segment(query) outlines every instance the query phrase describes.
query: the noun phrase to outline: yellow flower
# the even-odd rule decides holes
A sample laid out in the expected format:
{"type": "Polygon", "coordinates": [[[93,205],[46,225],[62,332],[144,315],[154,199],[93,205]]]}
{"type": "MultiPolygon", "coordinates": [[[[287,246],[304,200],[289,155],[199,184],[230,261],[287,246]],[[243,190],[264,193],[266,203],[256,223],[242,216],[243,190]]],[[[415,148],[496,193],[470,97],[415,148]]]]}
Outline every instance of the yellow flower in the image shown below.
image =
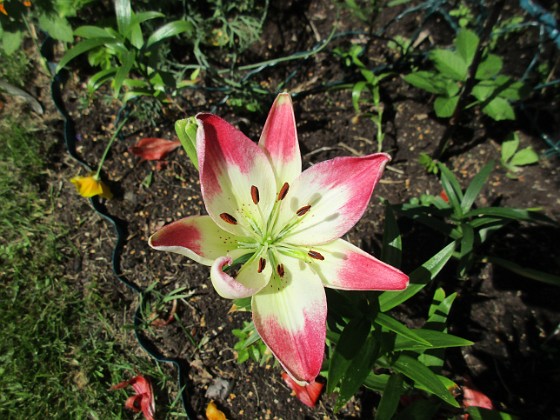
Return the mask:
{"type": "Polygon", "coordinates": [[[108,186],[99,179],[94,175],[84,176],[77,176],[71,179],[71,181],[76,187],[79,194],[84,197],[89,198],[98,195],[104,198],[108,199],[112,198],[112,194],[108,186]]]}

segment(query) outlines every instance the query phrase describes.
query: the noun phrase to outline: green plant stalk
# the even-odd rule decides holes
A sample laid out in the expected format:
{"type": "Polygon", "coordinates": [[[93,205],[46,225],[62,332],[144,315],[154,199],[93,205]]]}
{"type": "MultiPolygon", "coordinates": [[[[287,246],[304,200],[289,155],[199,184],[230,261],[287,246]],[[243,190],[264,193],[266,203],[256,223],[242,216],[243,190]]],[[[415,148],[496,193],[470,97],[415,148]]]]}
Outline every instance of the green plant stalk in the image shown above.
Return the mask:
{"type": "Polygon", "coordinates": [[[95,172],[94,179],[99,180],[101,170],[106,159],[109,151],[118,135],[124,126],[128,119],[128,117],[127,117],[123,119],[123,120],[118,126],[108,143],[99,162],[96,173],[95,172]]]}

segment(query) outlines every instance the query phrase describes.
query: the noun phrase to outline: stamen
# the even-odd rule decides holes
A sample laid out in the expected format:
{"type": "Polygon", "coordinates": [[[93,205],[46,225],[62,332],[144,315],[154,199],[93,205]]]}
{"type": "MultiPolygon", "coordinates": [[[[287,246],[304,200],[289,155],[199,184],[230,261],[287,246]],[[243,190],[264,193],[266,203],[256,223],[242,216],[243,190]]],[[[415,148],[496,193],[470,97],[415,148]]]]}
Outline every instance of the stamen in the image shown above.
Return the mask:
{"type": "Polygon", "coordinates": [[[221,213],[220,215],[221,219],[230,224],[235,225],[237,224],[237,220],[231,215],[227,213],[221,213]]]}
{"type": "Polygon", "coordinates": [[[251,193],[252,201],[253,201],[255,205],[259,203],[259,191],[257,187],[253,185],[252,187],[251,185],[251,193]]]}
{"type": "Polygon", "coordinates": [[[285,182],[282,187],[279,193],[278,194],[278,198],[277,196],[278,201],[280,201],[284,199],[289,189],[289,184],[286,182],[285,182]]]}
{"type": "Polygon", "coordinates": [[[310,210],[311,206],[312,205],[306,205],[297,210],[296,213],[298,216],[302,216],[308,212],[310,210]]]}
{"type": "Polygon", "coordinates": [[[312,258],[319,260],[324,260],[324,256],[318,252],[317,251],[309,250],[308,255],[312,258]]]}
{"type": "Polygon", "coordinates": [[[266,265],[266,261],[265,259],[261,257],[259,261],[258,268],[257,272],[260,273],[263,271],[266,265]]]}
{"type": "Polygon", "coordinates": [[[277,267],[277,272],[280,277],[283,277],[285,273],[283,264],[278,264],[277,267]]]}

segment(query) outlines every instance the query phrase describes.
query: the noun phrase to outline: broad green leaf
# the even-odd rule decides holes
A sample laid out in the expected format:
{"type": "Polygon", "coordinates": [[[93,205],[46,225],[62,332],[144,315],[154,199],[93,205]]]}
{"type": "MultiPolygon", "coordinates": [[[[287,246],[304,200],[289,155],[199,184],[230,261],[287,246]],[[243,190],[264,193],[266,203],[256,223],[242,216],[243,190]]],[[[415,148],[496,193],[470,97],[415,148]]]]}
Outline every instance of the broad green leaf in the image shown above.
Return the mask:
{"type": "Polygon", "coordinates": [[[114,0],[116,20],[119,33],[125,36],[129,33],[131,23],[132,15],[132,11],[131,7],[130,0],[114,0]]]}
{"type": "Polygon", "coordinates": [[[410,283],[407,289],[398,292],[388,291],[381,293],[379,297],[380,311],[385,312],[397,306],[403,302],[409,299],[425,287],[425,285],[435,278],[452,256],[455,250],[456,242],[451,242],[421,266],[413,271],[410,275],[410,283]]]}
{"type": "Polygon", "coordinates": [[[392,419],[398,407],[400,400],[400,398],[404,390],[403,385],[403,379],[401,375],[397,374],[392,374],[388,380],[381,399],[378,405],[375,418],[381,420],[392,419]]]}
{"type": "Polygon", "coordinates": [[[519,136],[516,132],[512,132],[510,136],[511,140],[504,141],[501,146],[501,160],[505,163],[509,161],[513,156],[517,150],[519,146],[519,136]]]}
{"type": "Polygon", "coordinates": [[[457,179],[453,173],[447,168],[447,166],[441,163],[437,163],[441,174],[441,180],[442,186],[446,193],[454,213],[456,217],[461,217],[463,213],[462,209],[461,204],[464,198],[462,190],[460,185],[457,179]]]}
{"type": "Polygon", "coordinates": [[[66,19],[55,14],[50,15],[41,14],[38,19],[39,27],[49,34],[53,38],[65,42],[73,42],[73,31],[71,26],[66,19]]]}
{"type": "Polygon", "coordinates": [[[471,92],[472,94],[478,101],[483,102],[485,101],[493,95],[497,88],[494,81],[485,80],[480,82],[474,86],[471,92]]]}
{"type": "Polygon", "coordinates": [[[482,111],[496,121],[509,120],[515,120],[515,113],[513,108],[506,99],[500,97],[496,97],[490,101],[487,105],[482,108],[482,111]]]}
{"type": "Polygon", "coordinates": [[[501,70],[503,66],[503,60],[498,56],[493,54],[489,54],[479,65],[476,71],[475,78],[478,80],[486,80],[491,78],[497,75],[501,70]]]}
{"type": "Polygon", "coordinates": [[[488,257],[488,261],[492,263],[500,266],[514,273],[530,279],[538,281],[544,283],[556,286],[560,286],[560,276],[555,275],[537,270],[521,266],[518,264],[508,260],[497,257],[488,257]]]}
{"type": "Polygon", "coordinates": [[[363,384],[371,371],[375,362],[376,356],[379,350],[380,340],[374,334],[370,334],[361,349],[359,353],[354,356],[345,374],[341,379],[339,387],[339,393],[335,405],[335,412],[344,406],[349,399],[356,393],[363,384]]]}
{"type": "Polygon", "coordinates": [[[417,329],[413,331],[431,345],[428,347],[418,342],[401,336],[397,336],[394,345],[394,351],[401,351],[408,350],[421,352],[431,348],[436,349],[440,348],[461,347],[473,345],[473,342],[447,333],[430,329],[417,329]]]}
{"type": "Polygon", "coordinates": [[[521,100],[528,96],[531,90],[529,86],[521,81],[512,81],[510,77],[504,76],[507,81],[500,83],[501,76],[497,77],[495,82],[498,87],[498,96],[505,99],[510,101],[514,101],[521,100]]]}
{"type": "Polygon", "coordinates": [[[84,25],[77,28],[74,32],[75,35],[86,39],[99,38],[113,38],[114,36],[107,29],[95,26],[88,25],[84,25]]]}
{"type": "Polygon", "coordinates": [[[60,71],[69,62],[78,56],[84,53],[93,49],[104,45],[110,43],[115,40],[112,38],[97,38],[93,39],[87,39],[78,43],[72,48],[65,53],[58,64],[56,71],[60,71]]]}
{"type": "Polygon", "coordinates": [[[2,43],[2,47],[4,51],[8,56],[12,54],[19,49],[23,40],[24,35],[22,31],[17,30],[15,31],[3,31],[1,39],[2,43]]]}
{"type": "Polygon", "coordinates": [[[464,59],[457,53],[449,50],[439,49],[435,49],[430,52],[429,56],[440,73],[457,81],[465,81],[467,77],[468,66],[464,59]]]}
{"type": "Polygon", "coordinates": [[[402,240],[393,209],[388,203],[385,203],[385,218],[383,240],[383,244],[381,260],[397,268],[401,267],[402,251],[402,240]]]}
{"type": "Polygon", "coordinates": [[[415,359],[405,354],[401,354],[393,364],[393,368],[414,381],[417,385],[421,385],[424,389],[440,398],[447,403],[454,407],[458,408],[459,405],[450,392],[440,380],[437,375],[433,373],[430,369],[415,359]]]}
{"type": "Polygon", "coordinates": [[[465,214],[464,213],[464,218],[468,218],[481,215],[486,216],[491,216],[498,217],[520,221],[545,221],[539,214],[529,210],[521,209],[510,208],[496,207],[486,207],[472,210],[465,214]]]}
{"type": "Polygon", "coordinates": [[[95,74],[89,79],[87,83],[87,87],[88,91],[93,92],[97,90],[105,83],[113,79],[113,78],[116,73],[117,69],[115,68],[111,68],[109,69],[103,70],[95,74]]]}
{"type": "Polygon", "coordinates": [[[476,53],[479,43],[479,37],[472,30],[462,29],[457,35],[455,40],[455,44],[457,52],[462,58],[468,66],[470,66],[476,53]]]}
{"type": "Polygon", "coordinates": [[[374,322],[379,325],[397,334],[397,336],[401,336],[426,346],[430,347],[430,343],[425,340],[421,337],[416,334],[414,330],[409,329],[408,327],[386,314],[379,312],[374,322]]]}
{"type": "Polygon", "coordinates": [[[152,33],[148,39],[146,45],[148,48],[158,42],[167,38],[172,37],[181,33],[185,32],[192,33],[193,27],[191,23],[184,20],[178,20],[176,21],[170,22],[162,26],[152,33]]]}
{"type": "Polygon", "coordinates": [[[436,115],[440,118],[448,118],[452,117],[456,109],[459,100],[459,96],[448,97],[438,96],[434,102],[434,108],[436,115]]]}
{"type": "Polygon", "coordinates": [[[366,351],[366,346],[371,327],[371,323],[363,318],[358,319],[354,318],[347,324],[342,333],[338,342],[335,347],[333,354],[330,360],[327,382],[327,393],[333,392],[336,387],[347,374],[354,359],[362,352],[366,351]]]}
{"type": "Polygon", "coordinates": [[[517,166],[521,166],[533,164],[538,162],[539,158],[538,154],[533,150],[531,146],[525,148],[518,151],[513,157],[510,162],[511,165],[517,166]]]}
{"type": "Polygon", "coordinates": [[[463,213],[469,212],[476,198],[485,184],[488,178],[494,167],[494,161],[490,161],[484,166],[472,180],[468,186],[461,201],[461,206],[463,213]]]}
{"type": "Polygon", "coordinates": [[[475,420],[514,420],[518,418],[507,413],[495,410],[490,410],[479,407],[471,407],[466,408],[470,419],[475,420]]]}
{"type": "Polygon", "coordinates": [[[446,88],[436,83],[437,76],[435,73],[426,71],[419,71],[403,76],[403,79],[408,83],[427,92],[435,94],[441,95],[446,93],[446,88]]]}
{"type": "Polygon", "coordinates": [[[134,13],[131,20],[131,24],[139,25],[147,21],[159,18],[165,17],[165,14],[164,14],[160,12],[151,11],[148,11],[144,12],[134,13]]]}
{"type": "Polygon", "coordinates": [[[189,158],[198,171],[198,160],[196,146],[196,136],[198,125],[194,117],[189,117],[189,118],[181,120],[176,121],[175,126],[175,130],[179,139],[189,158]]]}

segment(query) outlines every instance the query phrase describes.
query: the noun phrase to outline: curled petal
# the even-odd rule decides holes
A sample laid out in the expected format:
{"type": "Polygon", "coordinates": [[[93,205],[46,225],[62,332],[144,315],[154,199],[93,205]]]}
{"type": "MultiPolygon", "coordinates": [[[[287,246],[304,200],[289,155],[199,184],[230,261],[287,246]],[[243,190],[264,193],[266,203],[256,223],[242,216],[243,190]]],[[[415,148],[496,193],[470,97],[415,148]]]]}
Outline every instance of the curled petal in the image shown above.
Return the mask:
{"type": "Polygon", "coordinates": [[[208,213],[221,228],[234,234],[246,236],[254,231],[255,226],[263,226],[273,206],[276,186],[273,170],[264,151],[233,126],[217,116],[210,114],[198,114],[196,118],[199,124],[197,135],[197,145],[202,195],[208,213]],[[256,204],[253,199],[255,188],[259,193],[259,200],[256,204]]]}
{"type": "Polygon", "coordinates": [[[158,138],[142,138],[133,146],[129,148],[129,151],[136,156],[146,160],[161,160],[172,151],[181,146],[181,142],[158,138]]]}
{"type": "Polygon", "coordinates": [[[323,389],[324,385],[323,383],[315,381],[303,386],[299,384],[290,377],[286,372],[282,372],[281,376],[285,382],[293,391],[298,399],[304,404],[312,408],[315,407],[317,401],[323,389]]]}
{"type": "Polygon", "coordinates": [[[79,176],[73,177],[70,181],[74,184],[79,194],[84,197],[88,198],[93,197],[98,195],[104,198],[111,199],[113,196],[108,186],[104,182],[94,176],[94,175],[84,176],[79,176]]]}
{"type": "Polygon", "coordinates": [[[316,248],[325,259],[315,263],[314,268],[323,282],[324,286],[344,290],[402,290],[407,287],[409,280],[408,276],[397,269],[377,259],[359,248],[344,240],[340,239],[316,248]]]}
{"type": "Polygon", "coordinates": [[[307,264],[298,259],[283,256],[281,261],[282,277],[274,275],[268,285],[257,294],[253,296],[252,302],[253,318],[258,333],[280,363],[293,379],[303,384],[312,382],[320,372],[323,360],[326,331],[326,319],[327,309],[325,293],[320,280],[311,270],[307,264]]]}
{"type": "Polygon", "coordinates": [[[248,297],[253,295],[267,285],[271,275],[271,270],[270,265],[264,267],[259,272],[259,261],[252,259],[243,265],[235,278],[226,273],[223,269],[226,265],[230,265],[234,262],[231,257],[224,256],[216,259],[211,268],[211,281],[218,294],[224,298],[233,299],[248,297]]]}
{"type": "Polygon", "coordinates": [[[209,216],[191,216],[177,221],[163,227],[149,238],[149,245],[156,250],[168,251],[187,256],[197,262],[210,266],[216,258],[228,254],[236,256],[235,252],[237,244],[234,236],[218,227],[209,216]]]}
{"type": "Polygon", "coordinates": [[[340,237],[353,227],[363,214],[370,200],[373,190],[382,174],[385,165],[391,157],[383,152],[361,157],[341,157],[319,163],[306,170],[295,180],[281,205],[280,216],[275,228],[277,232],[284,226],[291,226],[285,240],[295,245],[313,245],[329,242],[340,237]]]}
{"type": "Polygon", "coordinates": [[[268,116],[260,139],[259,144],[267,153],[271,164],[274,170],[277,182],[277,189],[279,190],[285,182],[291,183],[301,172],[301,159],[294,113],[293,106],[289,93],[281,93],[277,97],[272,106],[268,116]]]}

